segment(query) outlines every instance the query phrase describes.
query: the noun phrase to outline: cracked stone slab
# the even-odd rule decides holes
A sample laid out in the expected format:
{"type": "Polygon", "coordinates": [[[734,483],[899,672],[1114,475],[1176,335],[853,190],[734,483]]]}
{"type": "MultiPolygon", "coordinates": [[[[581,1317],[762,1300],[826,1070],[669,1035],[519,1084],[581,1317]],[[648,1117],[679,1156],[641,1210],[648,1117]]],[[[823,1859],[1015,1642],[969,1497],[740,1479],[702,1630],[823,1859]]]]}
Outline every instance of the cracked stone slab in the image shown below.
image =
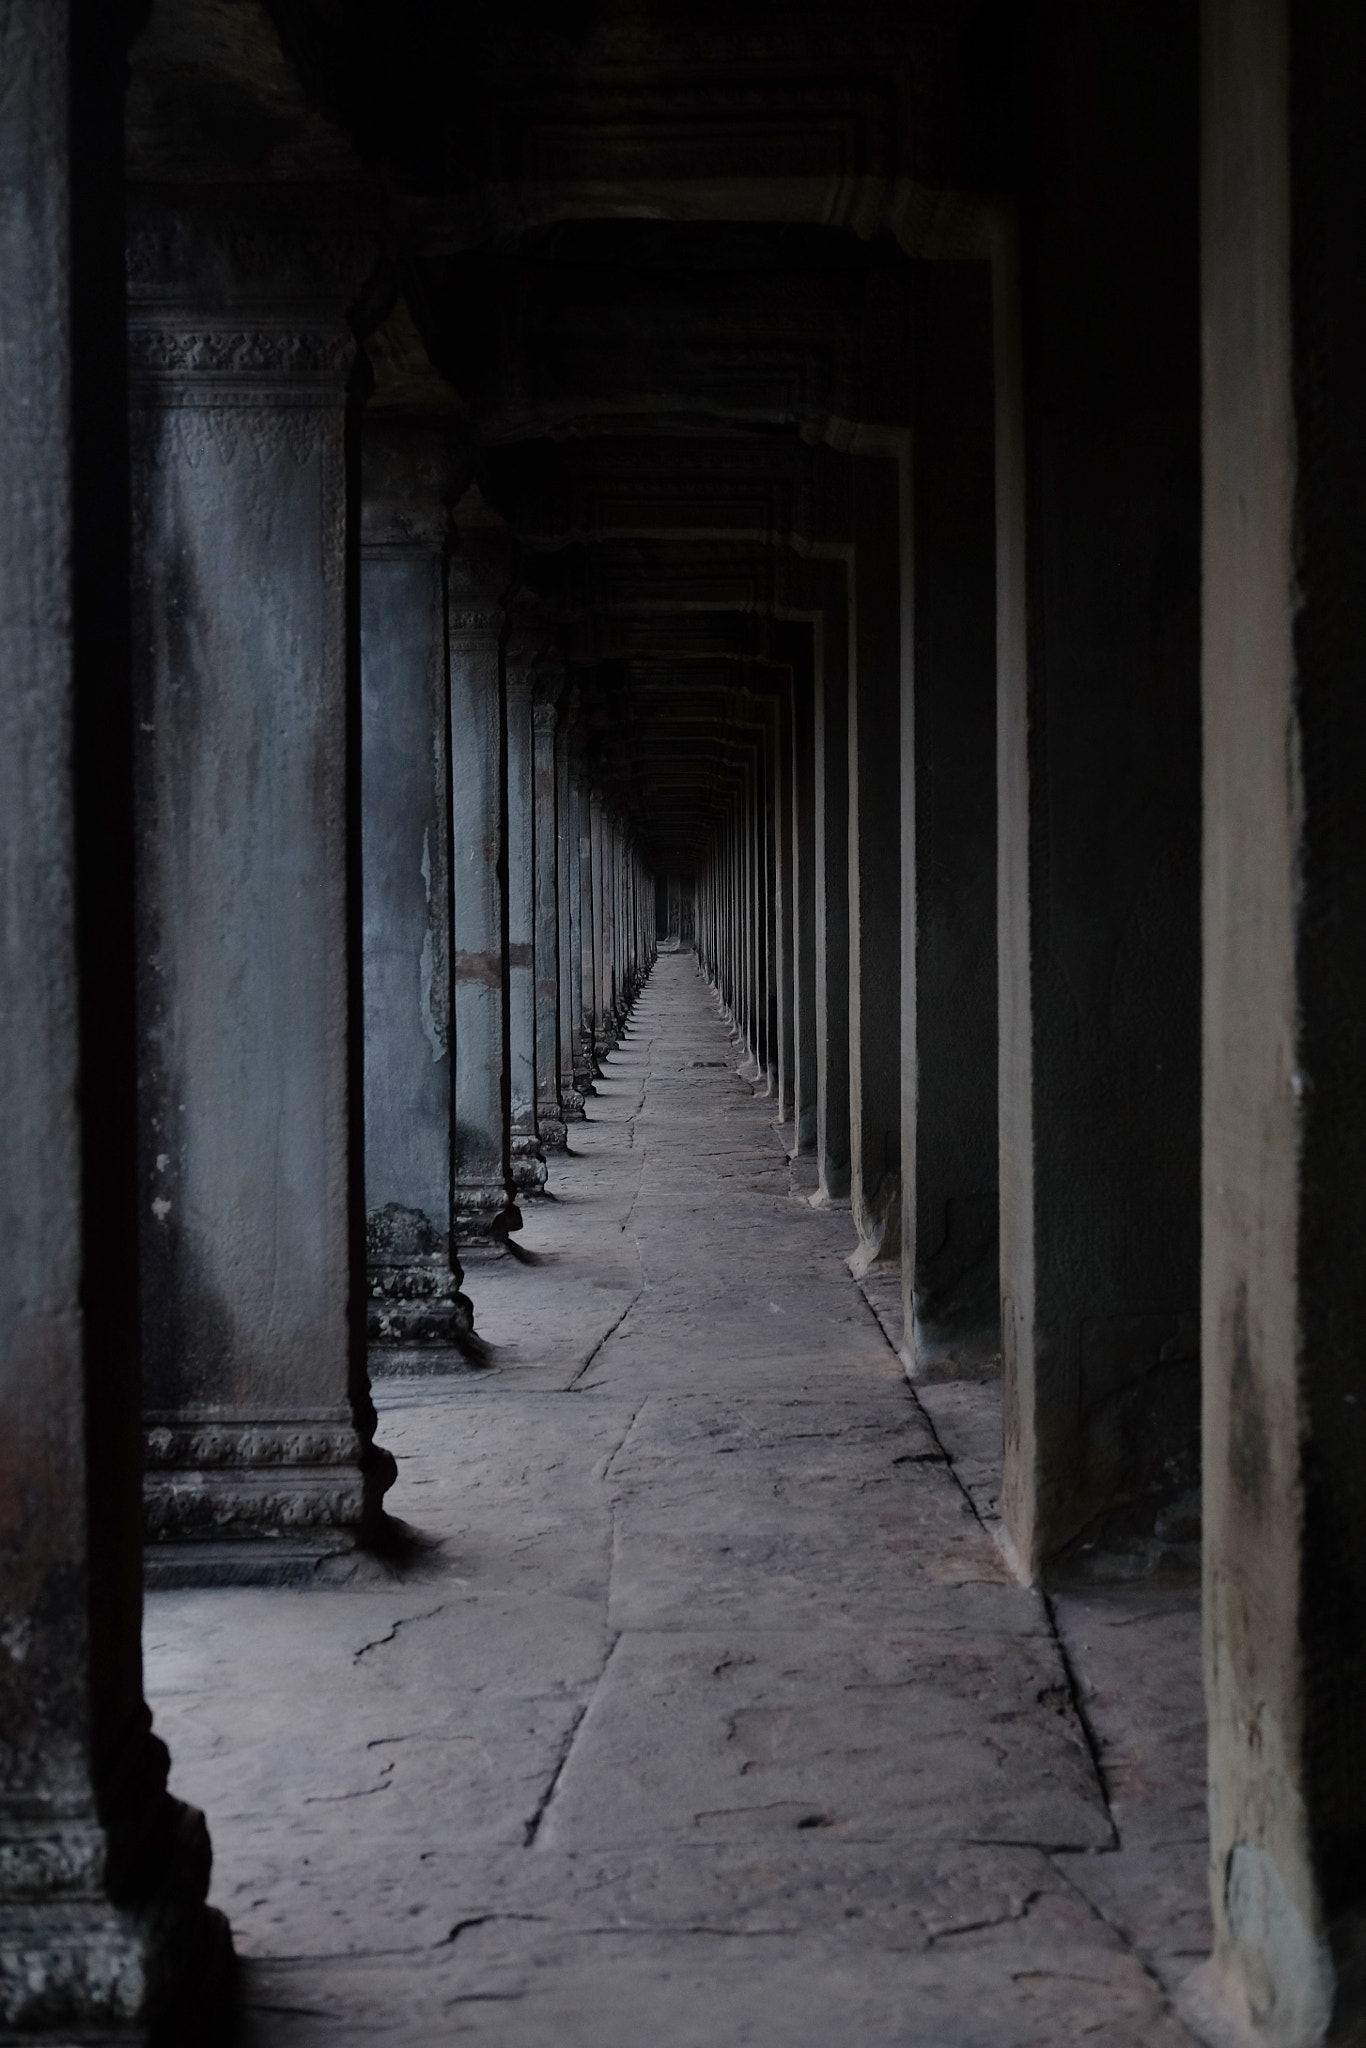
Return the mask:
{"type": "Polygon", "coordinates": [[[967,1811],[974,1839],[1087,1848],[1110,1843],[1111,1826],[1051,1640],[867,1633],[860,1641],[827,1643],[809,1634],[777,1638],[744,1631],[693,1636],[632,1634],[620,1639],[582,1723],[546,1819],[543,1838],[558,1848],[618,1844],[670,1837],[763,1841],[774,1855],[782,1839],[815,1829],[872,1842],[904,1832],[920,1839],[962,1837],[967,1811]]]}
{"type": "Polygon", "coordinates": [[[396,1966],[388,1958],[336,1958],[326,1974],[281,1964],[255,1972],[250,1994],[279,2048],[312,2048],[324,2041],[375,2040],[417,2048],[445,2039],[483,2040],[507,2048],[638,2048],[642,2040],[667,2040],[673,2048],[782,2042],[785,2048],[828,2048],[832,2041],[924,2043],[940,2048],[1164,2048],[1188,2048],[1189,2039],[1169,2013],[1159,1987],[1078,1904],[1052,1895],[1015,1926],[980,1931],[921,1955],[847,1947],[833,1939],[675,1931],[570,1933],[519,1920],[492,1918],[470,1926],[410,1977],[411,1992],[397,2011],[386,1994],[396,1966]]]}
{"type": "Polygon", "coordinates": [[[408,1562],[307,1591],[156,1592],[147,1601],[147,1692],[173,1755],[173,1788],[208,1810],[215,1846],[214,1889],[248,1961],[247,2048],[427,2047],[464,2038],[510,2048],[830,2047],[889,2048],[1190,2048],[1166,1997],[1202,1924],[1198,1664],[1189,1611],[1118,1604],[1104,1588],[1046,1603],[1009,1580],[988,1528],[999,1466],[999,1391],[912,1388],[847,1268],[850,1216],[803,1202],[770,1105],[737,1077],[735,1048],[689,958],[662,960],[569,1152],[552,1162],[549,1199],[526,1203],[525,1256],[471,1259],[467,1285],[492,1354],[488,1368],[381,1382],[381,1437],[399,1461],[389,1505],[419,1536],[408,1562]],[[1105,1781],[1097,1775],[1053,1625],[1056,1616],[1105,1781]]]}

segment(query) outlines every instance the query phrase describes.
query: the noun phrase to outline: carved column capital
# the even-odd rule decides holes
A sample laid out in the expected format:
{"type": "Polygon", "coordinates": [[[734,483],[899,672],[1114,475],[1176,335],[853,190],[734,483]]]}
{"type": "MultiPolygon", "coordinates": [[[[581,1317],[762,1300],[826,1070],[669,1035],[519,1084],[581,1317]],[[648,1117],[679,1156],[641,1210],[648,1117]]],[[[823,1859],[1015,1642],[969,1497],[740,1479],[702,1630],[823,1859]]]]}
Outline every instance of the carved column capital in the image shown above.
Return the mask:
{"type": "Polygon", "coordinates": [[[512,579],[514,543],[506,522],[485,502],[477,485],[471,484],[454,510],[454,547],[448,566],[449,628],[452,635],[482,639],[501,632],[505,621],[504,604],[512,579]]]}
{"type": "Polygon", "coordinates": [[[361,544],[367,557],[444,554],[452,539],[452,507],[467,474],[468,456],[443,419],[391,421],[367,415],[362,436],[361,544]]]}
{"type": "Polygon", "coordinates": [[[285,400],[295,407],[336,404],[343,396],[358,352],[344,313],[374,253],[368,238],[285,227],[199,208],[159,206],[141,200],[132,206],[126,247],[129,317],[129,372],[133,399],[197,406],[228,406],[285,400]]]}

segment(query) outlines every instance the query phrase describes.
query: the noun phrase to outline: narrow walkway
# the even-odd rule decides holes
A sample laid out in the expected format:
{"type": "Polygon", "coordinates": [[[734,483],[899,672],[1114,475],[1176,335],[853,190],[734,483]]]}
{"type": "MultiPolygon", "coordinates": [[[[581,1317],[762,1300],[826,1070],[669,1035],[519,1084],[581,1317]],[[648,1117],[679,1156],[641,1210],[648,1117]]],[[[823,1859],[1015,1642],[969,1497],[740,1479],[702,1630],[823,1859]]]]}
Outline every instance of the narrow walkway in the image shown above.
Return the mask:
{"type": "Polygon", "coordinates": [[[691,956],[661,956],[601,1090],[526,1230],[538,1263],[491,1262],[470,1274],[480,1326],[497,1348],[489,1371],[377,1383],[383,1438],[400,1460],[391,1507],[441,1546],[400,1581],[369,1565],[341,1588],[156,1594],[147,1601],[148,1689],[180,1791],[208,1810],[217,1856],[214,1889],[250,1962],[251,2048],[484,2041],[502,2048],[830,2048],[830,2043],[936,2048],[1173,2048],[1188,2042],[1165,1993],[1205,1948],[1198,1733],[1189,1666],[1191,1601],[1152,1592],[1076,1603],[1076,1653],[1064,1657],[1049,1604],[1013,1584],[845,1264],[849,1223],[802,1200],[766,1104],[740,1079],[724,1024],[691,956]]]}

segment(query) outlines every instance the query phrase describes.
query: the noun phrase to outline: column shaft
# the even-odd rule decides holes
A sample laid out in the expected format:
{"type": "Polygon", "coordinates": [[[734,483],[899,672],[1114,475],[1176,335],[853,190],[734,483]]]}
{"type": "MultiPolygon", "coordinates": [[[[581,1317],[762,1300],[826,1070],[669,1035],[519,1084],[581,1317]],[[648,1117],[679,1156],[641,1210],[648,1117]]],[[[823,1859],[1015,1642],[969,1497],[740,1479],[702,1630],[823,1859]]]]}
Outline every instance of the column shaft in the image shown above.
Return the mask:
{"type": "Polygon", "coordinates": [[[1011,323],[1011,279],[1002,266],[998,347],[998,673],[1001,1268],[1006,1427],[1005,1522],[1027,1572],[1071,1546],[1121,1547],[1138,1563],[1189,1532],[1198,1473],[1199,1051],[1199,415],[1196,280],[1196,33],[1190,9],[1125,2],[1106,10],[1104,32],[1082,44],[1061,14],[1047,18],[1034,119],[1049,138],[1046,191],[1025,218],[1023,324],[1011,323]],[[1066,175],[1063,139],[1082,125],[1095,168],[1084,182],[1066,175]]]}
{"type": "MultiPolygon", "coordinates": [[[[349,899],[351,804],[346,580],[346,387],[353,351],[335,294],[336,252],[325,246],[254,241],[228,223],[147,210],[133,231],[134,645],[138,713],[141,1143],[148,1532],[154,1541],[289,1538],[200,1561],[215,1576],[276,1578],[369,1526],[394,1465],[375,1451],[365,1356],[362,1106],[355,1057],[360,1014],[359,904],[349,899]]],[[[161,1554],[156,1568],[183,1577],[191,1562],[161,1554]]]]}
{"type": "Polygon", "coordinates": [[[558,1090],[563,1116],[569,1120],[582,1120],[585,1106],[576,1071],[576,1055],[579,1043],[581,990],[578,964],[580,951],[579,916],[577,794],[569,737],[562,721],[555,736],[557,875],[558,1016],[558,1090]]]}
{"type": "Polygon", "coordinates": [[[554,701],[538,701],[533,710],[534,765],[536,1118],[542,1144],[562,1149],[566,1142],[565,1116],[560,1097],[560,904],[558,882],[560,833],[557,802],[556,713],[554,701]]]}
{"type": "Polygon", "coordinates": [[[133,847],[121,165],[124,26],[117,16],[52,6],[13,13],[5,28],[6,89],[0,112],[0,410],[8,459],[0,489],[0,855],[5,911],[0,923],[0,1331],[0,1419],[8,1481],[0,1490],[0,1641],[0,2027],[19,2036],[144,2041],[152,2024],[181,2039],[228,2002],[226,1926],[204,1908],[211,1856],[202,1818],[166,1795],[167,1752],[152,1732],[142,1690],[133,847]]]}
{"type": "Polygon", "coordinates": [[[546,1165],[537,1127],[537,1085],[535,951],[536,896],[534,744],[532,718],[533,679],[531,669],[520,658],[506,662],[505,693],[505,781],[506,939],[509,1069],[510,1156],[514,1186],[522,1196],[539,1193],[546,1181],[546,1165]]]}
{"type": "Polygon", "coordinates": [[[918,301],[914,442],[915,660],[902,681],[902,1153],[904,1358],[916,1375],[947,1378],[992,1373],[999,1362],[995,737],[995,557],[990,274],[987,264],[924,265],[918,301]]]}
{"type": "Polygon", "coordinates": [[[792,689],[790,676],[781,682],[775,704],[774,825],[776,913],[775,946],[775,1033],[777,1113],[780,1124],[792,1121],[794,1112],[795,1002],[793,871],[793,815],[792,689]]]}
{"type": "Polygon", "coordinates": [[[838,1204],[848,1199],[850,1186],[849,999],[849,894],[848,647],[846,607],[842,600],[826,607],[817,629],[814,678],[815,785],[815,948],[817,1096],[817,1155],[820,1199],[838,1204]]]}
{"type": "Polygon", "coordinates": [[[1211,1991],[1248,2038],[1292,2048],[1361,2038],[1366,1827],[1360,1720],[1366,1673],[1366,1398],[1361,1379],[1365,1320],[1366,1138],[1360,1045],[1366,986],[1366,412],[1361,375],[1366,322],[1359,238],[1366,199],[1366,52],[1358,7],[1213,0],[1205,7],[1202,208],[1204,379],[1203,735],[1204,763],[1203,1375],[1205,1676],[1209,1723],[1210,1880],[1216,1935],[1211,1991]]]}
{"type": "Polygon", "coordinates": [[[456,1061],[452,1153],[453,1216],[462,1243],[494,1243],[520,1222],[512,1200],[508,1076],[507,972],[502,868],[504,747],[501,660],[502,613],[499,601],[510,576],[510,547],[504,528],[471,492],[457,509],[457,551],[448,565],[452,870],[452,959],[456,1061]]]}
{"type": "Polygon", "coordinates": [[[900,1253],[900,853],[901,545],[909,542],[907,509],[902,507],[898,464],[869,458],[855,464],[855,595],[850,618],[849,741],[849,1064],[850,1192],[861,1265],[900,1253]]]}
{"type": "Polygon", "coordinates": [[[472,1331],[472,1314],[454,1252],[451,1222],[451,963],[449,729],[444,560],[449,518],[435,486],[439,452],[433,438],[371,432],[366,439],[360,606],[365,1138],[368,1322],[371,1345],[451,1344],[472,1331]]]}
{"type": "Polygon", "coordinates": [[[793,1029],[793,1087],[794,1143],[797,1153],[815,1150],[817,1133],[816,832],[813,630],[809,626],[800,628],[795,642],[792,693],[792,759],[793,1029]]]}

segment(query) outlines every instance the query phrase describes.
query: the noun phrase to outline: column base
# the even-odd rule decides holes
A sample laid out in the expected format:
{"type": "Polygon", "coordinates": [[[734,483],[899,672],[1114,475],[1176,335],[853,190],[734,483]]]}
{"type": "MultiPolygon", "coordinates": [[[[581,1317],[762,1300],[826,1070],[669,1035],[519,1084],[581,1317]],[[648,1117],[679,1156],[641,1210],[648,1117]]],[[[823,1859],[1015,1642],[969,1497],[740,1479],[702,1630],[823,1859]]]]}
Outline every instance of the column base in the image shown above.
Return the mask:
{"type": "Polygon", "coordinates": [[[547,1178],[547,1169],[541,1142],[535,1135],[514,1135],[511,1141],[511,1171],[513,1184],[519,1195],[538,1195],[543,1191],[547,1178]]]}
{"type": "Polygon", "coordinates": [[[522,1217],[502,1179],[495,1181],[461,1181],[454,1186],[452,1199],[453,1230],[462,1248],[504,1245],[510,1233],[522,1227],[522,1217]]]}
{"type": "Polygon", "coordinates": [[[202,1814],[162,1794],[157,1826],[164,1844],[156,1879],[136,1900],[116,1906],[100,1890],[112,1842],[97,1822],[40,1827],[16,1839],[6,1828],[0,1851],[8,1887],[28,1893],[22,1900],[0,1900],[0,2029],[19,2042],[119,2044],[121,2048],[179,2048],[186,2042],[225,2048],[234,2028],[234,1956],[227,1920],[205,1904],[212,1855],[202,1814]],[[74,1873],[69,1862],[72,1850],[89,1869],[74,1873]]]}
{"type": "Polygon", "coordinates": [[[846,1262],[854,1278],[861,1278],[873,1265],[881,1263],[900,1263],[902,1239],[900,1185],[900,1176],[889,1173],[882,1175],[869,1198],[867,1194],[852,1204],[860,1242],[846,1262]]]}
{"type": "Polygon", "coordinates": [[[473,1304],[460,1290],[461,1269],[414,1261],[370,1265],[367,1270],[368,1303],[367,1332],[371,1345],[457,1345],[474,1335],[473,1304]]]}
{"type": "Polygon", "coordinates": [[[179,1410],[145,1416],[144,1528],[154,1564],[164,1546],[212,1543],[289,1545],[319,1556],[353,1548],[379,1520],[382,1497],[397,1475],[392,1455],[364,1439],[344,1411],[249,1416],[179,1410]]]}
{"type": "Polygon", "coordinates": [[[559,1101],[537,1105],[537,1125],[540,1142],[545,1150],[564,1150],[567,1144],[566,1112],[562,1110],[559,1101]]]}

